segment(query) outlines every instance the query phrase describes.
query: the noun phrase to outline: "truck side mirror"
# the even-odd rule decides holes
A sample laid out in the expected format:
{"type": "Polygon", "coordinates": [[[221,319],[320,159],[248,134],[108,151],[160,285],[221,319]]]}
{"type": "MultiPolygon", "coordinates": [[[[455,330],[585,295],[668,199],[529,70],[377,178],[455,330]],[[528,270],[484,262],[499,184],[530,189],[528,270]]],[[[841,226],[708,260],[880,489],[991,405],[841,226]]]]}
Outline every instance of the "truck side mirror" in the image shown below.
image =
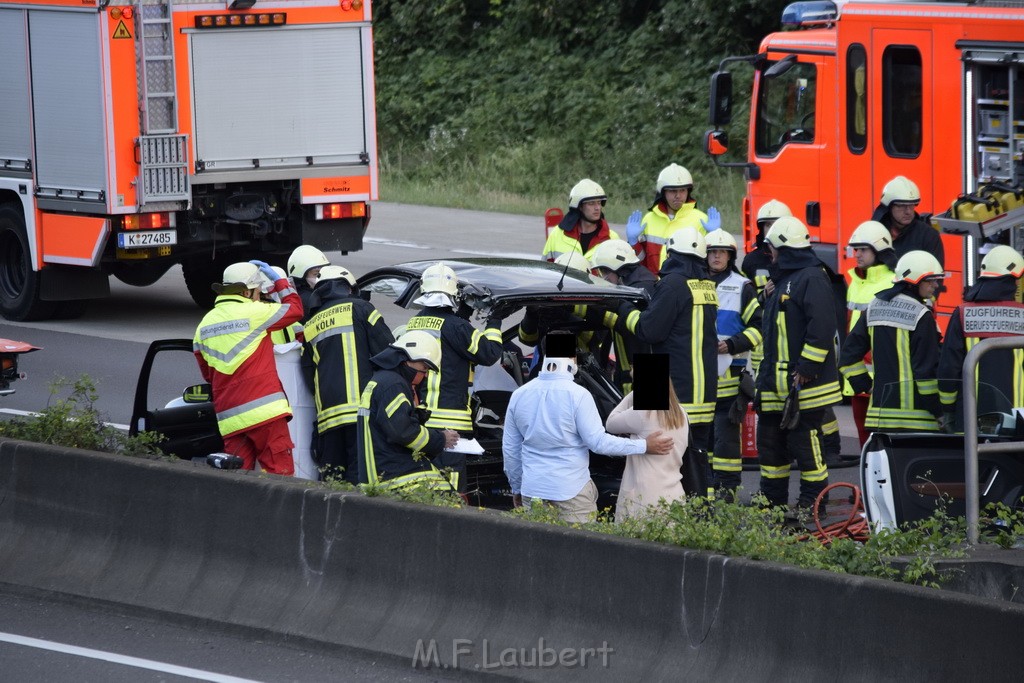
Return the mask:
{"type": "Polygon", "coordinates": [[[728,150],[728,136],[726,132],[721,130],[710,130],[705,133],[704,142],[704,148],[706,153],[712,156],[720,156],[725,154],[728,150]]]}
{"type": "Polygon", "coordinates": [[[727,71],[717,71],[711,76],[710,93],[710,123],[717,128],[725,127],[731,122],[732,104],[732,74],[727,71]]]}

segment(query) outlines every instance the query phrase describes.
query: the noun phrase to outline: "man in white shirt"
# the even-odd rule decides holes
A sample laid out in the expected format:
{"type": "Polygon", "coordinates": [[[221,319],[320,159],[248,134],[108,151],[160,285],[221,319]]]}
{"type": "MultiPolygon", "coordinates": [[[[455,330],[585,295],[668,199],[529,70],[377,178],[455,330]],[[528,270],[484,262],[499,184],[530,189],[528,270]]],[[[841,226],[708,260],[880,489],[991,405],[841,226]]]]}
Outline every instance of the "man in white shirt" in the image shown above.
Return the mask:
{"type": "Polygon", "coordinates": [[[545,356],[539,376],[513,392],[506,415],[503,437],[504,469],[512,488],[514,504],[518,506],[541,500],[555,507],[565,522],[580,523],[593,520],[597,511],[597,489],[589,475],[589,451],[607,455],[668,454],[674,442],[659,430],[644,439],[627,439],[607,434],[592,395],[572,379],[576,371],[575,339],[573,334],[550,333],[545,338],[545,356]]]}

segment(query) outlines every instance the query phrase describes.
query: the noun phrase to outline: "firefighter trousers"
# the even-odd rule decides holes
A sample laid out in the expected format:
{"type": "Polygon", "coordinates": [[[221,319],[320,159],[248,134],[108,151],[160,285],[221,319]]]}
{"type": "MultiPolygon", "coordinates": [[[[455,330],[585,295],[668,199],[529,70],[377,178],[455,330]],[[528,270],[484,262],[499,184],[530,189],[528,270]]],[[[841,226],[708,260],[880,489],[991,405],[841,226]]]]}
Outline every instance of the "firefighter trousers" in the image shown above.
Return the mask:
{"type": "Polygon", "coordinates": [[[293,444],[289,431],[286,417],[280,417],[256,426],[250,429],[223,437],[224,451],[242,458],[243,462],[242,468],[249,470],[255,469],[256,463],[266,472],[284,475],[294,475],[293,444]]]}
{"type": "Polygon", "coordinates": [[[741,483],[742,463],[740,444],[740,431],[741,425],[733,423],[730,419],[730,412],[736,401],[735,397],[716,403],[712,435],[713,450],[711,459],[714,478],[714,486],[720,493],[725,492],[734,493],[741,483]]]}
{"type": "Polygon", "coordinates": [[[358,484],[358,469],[359,457],[357,441],[358,429],[355,423],[339,426],[317,435],[316,442],[317,464],[321,467],[321,479],[333,478],[340,479],[350,483],[358,484]]]}
{"type": "Polygon", "coordinates": [[[781,412],[764,412],[759,414],[757,441],[761,477],[760,489],[771,505],[787,505],[789,498],[789,481],[791,464],[795,459],[800,470],[800,481],[798,506],[811,507],[816,497],[828,485],[828,472],[824,457],[821,432],[824,410],[801,410],[799,422],[793,430],[780,430],[781,412]]]}

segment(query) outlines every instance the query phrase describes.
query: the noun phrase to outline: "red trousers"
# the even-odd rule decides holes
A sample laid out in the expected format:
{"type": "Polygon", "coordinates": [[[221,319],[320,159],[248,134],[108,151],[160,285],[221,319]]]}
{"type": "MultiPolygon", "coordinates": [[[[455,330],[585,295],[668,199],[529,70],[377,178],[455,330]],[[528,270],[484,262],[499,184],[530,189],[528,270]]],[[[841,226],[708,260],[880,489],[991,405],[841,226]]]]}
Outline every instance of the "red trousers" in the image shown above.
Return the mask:
{"type": "Polygon", "coordinates": [[[294,475],[294,463],[292,454],[293,444],[289,431],[286,418],[282,417],[260,425],[251,429],[235,433],[223,438],[225,452],[241,457],[244,461],[243,468],[253,470],[257,461],[262,469],[271,473],[286,475],[294,475]]]}

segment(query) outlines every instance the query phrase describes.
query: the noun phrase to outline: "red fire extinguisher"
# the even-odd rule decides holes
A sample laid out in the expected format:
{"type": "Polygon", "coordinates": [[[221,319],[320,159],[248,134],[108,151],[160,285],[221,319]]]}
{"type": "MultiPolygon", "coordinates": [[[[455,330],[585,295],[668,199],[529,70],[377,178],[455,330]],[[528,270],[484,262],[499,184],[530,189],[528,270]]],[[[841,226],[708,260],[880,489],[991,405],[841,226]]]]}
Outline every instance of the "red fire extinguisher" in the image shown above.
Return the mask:
{"type": "Polygon", "coordinates": [[[757,414],[752,404],[748,404],[746,413],[741,428],[741,456],[744,458],[757,458],[758,454],[756,442],[757,420],[757,414]]]}

